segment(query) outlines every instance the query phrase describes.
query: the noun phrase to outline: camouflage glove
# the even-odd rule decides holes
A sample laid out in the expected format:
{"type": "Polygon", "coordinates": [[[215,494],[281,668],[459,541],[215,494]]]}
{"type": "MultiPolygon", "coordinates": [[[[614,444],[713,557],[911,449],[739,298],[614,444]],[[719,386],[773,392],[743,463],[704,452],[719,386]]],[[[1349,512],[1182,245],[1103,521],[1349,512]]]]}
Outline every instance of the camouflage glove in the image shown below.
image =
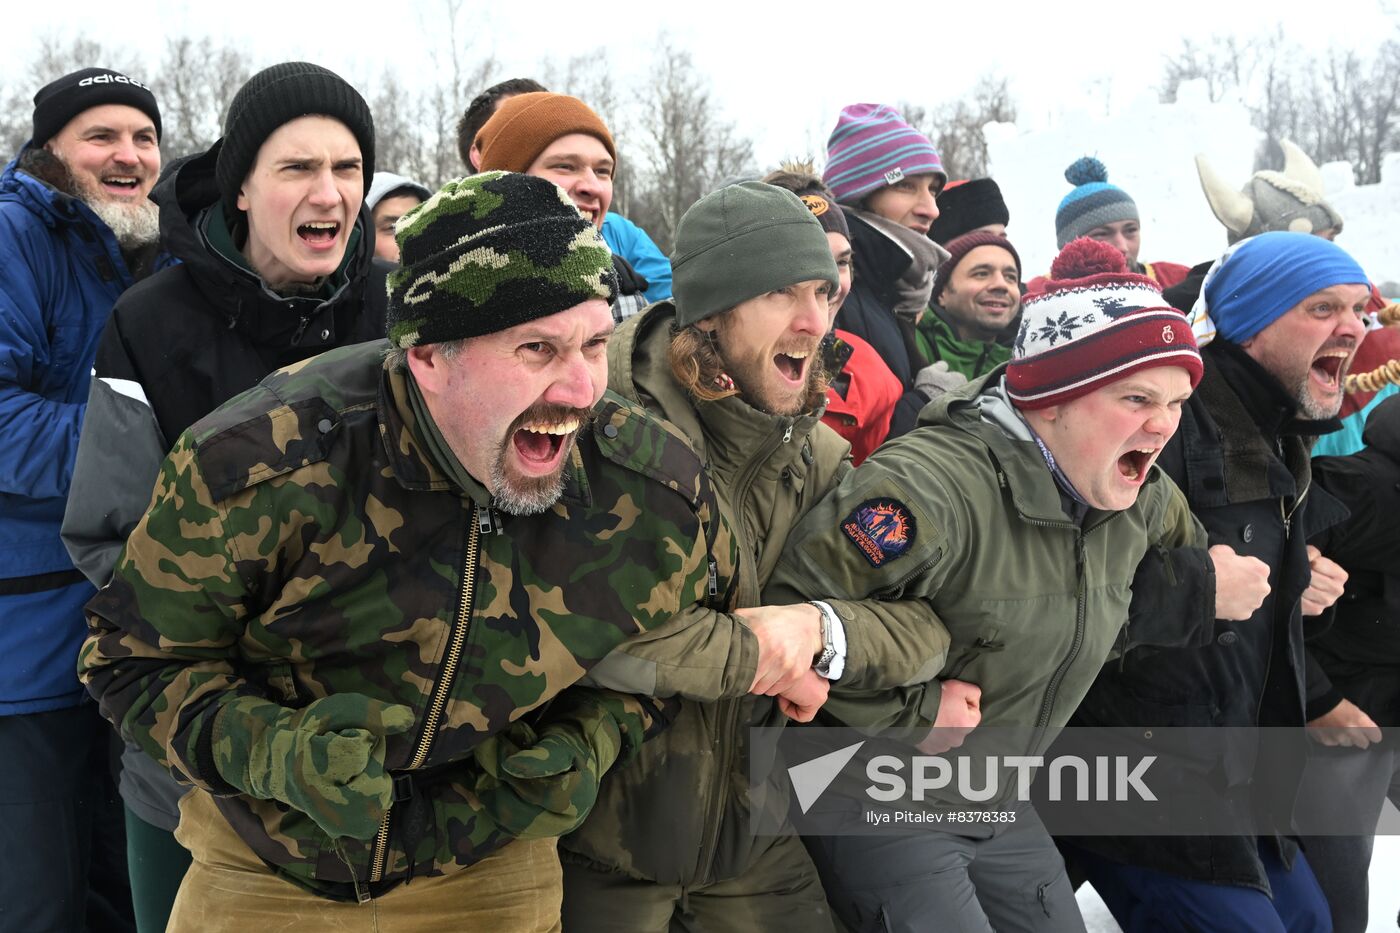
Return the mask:
{"type": "Polygon", "coordinates": [[[600,779],[613,764],[629,762],[645,740],[666,729],[679,709],[679,700],[636,696],[598,689],[574,688],[559,696],[535,724],[520,721],[478,745],[474,753],[480,772],[476,788],[483,805],[502,829],[520,839],[563,836],[580,826],[595,803],[600,779]]]}
{"type": "Polygon", "coordinates": [[[360,694],[335,694],[315,701],[297,711],[256,697],[241,697],[225,706],[214,723],[213,756],[218,772],[228,783],[253,797],[280,801],[309,816],[329,837],[373,838],[393,798],[392,780],[384,766],[387,737],[410,729],[416,719],[411,707],[385,703],[360,694]]]}

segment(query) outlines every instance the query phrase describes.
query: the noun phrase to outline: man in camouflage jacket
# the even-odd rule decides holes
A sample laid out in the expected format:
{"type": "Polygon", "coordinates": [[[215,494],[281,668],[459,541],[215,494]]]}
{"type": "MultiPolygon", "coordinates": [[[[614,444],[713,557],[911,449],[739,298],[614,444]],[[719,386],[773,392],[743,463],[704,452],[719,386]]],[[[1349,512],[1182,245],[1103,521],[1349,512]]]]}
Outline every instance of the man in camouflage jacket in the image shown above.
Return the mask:
{"type": "Polygon", "coordinates": [[[79,673],[121,732],[197,789],[187,797],[179,836],[196,860],[177,899],[170,929],[244,928],[261,917],[347,923],[342,910],[386,929],[421,923],[426,902],[464,926],[557,930],[561,879],[553,840],[587,815],[602,772],[667,722],[664,704],[599,689],[566,689],[621,641],[727,589],[738,557],[692,451],[668,426],[604,390],[613,280],[607,248],[558,187],[528,176],[489,173],[450,184],[399,224],[403,267],[390,278],[390,352],[380,343],[344,348],[276,373],[185,431],[162,468],[151,509],[129,539],[111,584],[92,601],[79,673]],[[530,879],[507,904],[491,904],[506,871],[530,879]]]}

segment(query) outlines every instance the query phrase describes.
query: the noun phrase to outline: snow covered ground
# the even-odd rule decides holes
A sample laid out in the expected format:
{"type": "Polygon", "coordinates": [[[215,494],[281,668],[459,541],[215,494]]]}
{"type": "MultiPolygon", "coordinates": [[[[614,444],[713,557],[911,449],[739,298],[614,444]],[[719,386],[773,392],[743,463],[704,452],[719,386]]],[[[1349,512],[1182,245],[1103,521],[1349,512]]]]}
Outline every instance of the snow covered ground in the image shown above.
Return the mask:
{"type": "MultiPolygon", "coordinates": [[[[1400,835],[1377,836],[1370,874],[1369,932],[1376,933],[1397,930],[1396,917],[1400,907],[1400,835]]],[[[1089,933],[1119,933],[1120,929],[1097,894],[1086,884],[1077,894],[1089,933]]],[[[1383,823],[1394,830],[1394,820],[1399,816],[1387,802],[1383,823]]]]}
{"type": "MultiPolygon", "coordinates": [[[[1071,189],[1062,172],[1079,156],[1094,155],[1106,165],[1110,182],[1126,190],[1138,205],[1143,227],[1141,259],[1148,262],[1163,260],[1192,265],[1217,255],[1226,245],[1225,231],[1211,211],[1202,192],[1194,159],[1203,152],[1214,169],[1231,184],[1241,188],[1253,172],[1254,157],[1263,135],[1250,124],[1248,113],[1239,101],[1210,102],[1202,83],[1189,81],[1181,86],[1176,104],[1162,104],[1151,95],[1128,102],[1111,113],[1067,112],[1045,129],[1024,132],[1014,124],[988,124],[984,129],[991,162],[990,173],[1001,187],[1012,217],[1007,232],[1021,254],[1027,277],[1046,272],[1056,251],[1054,215],[1059,202],[1071,189]]],[[[1337,242],[1351,251],[1376,283],[1400,282],[1400,155],[1393,155],[1384,163],[1381,184],[1355,187],[1347,163],[1332,163],[1322,167],[1328,198],[1344,217],[1344,230],[1337,242]]]]}

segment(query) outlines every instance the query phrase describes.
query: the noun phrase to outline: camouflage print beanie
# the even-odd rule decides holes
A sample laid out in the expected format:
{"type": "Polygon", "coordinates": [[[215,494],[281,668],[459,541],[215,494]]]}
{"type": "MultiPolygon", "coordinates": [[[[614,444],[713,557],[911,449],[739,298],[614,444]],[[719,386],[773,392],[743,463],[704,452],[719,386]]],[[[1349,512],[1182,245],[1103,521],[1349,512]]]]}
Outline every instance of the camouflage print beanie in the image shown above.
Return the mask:
{"type": "Polygon", "coordinates": [[[396,347],[448,342],[492,333],[566,310],[593,298],[611,302],[618,289],[611,254],[595,226],[584,218],[563,190],[548,180],[516,173],[488,172],[450,182],[399,220],[396,231],[402,265],[388,276],[388,336],[396,347]]]}

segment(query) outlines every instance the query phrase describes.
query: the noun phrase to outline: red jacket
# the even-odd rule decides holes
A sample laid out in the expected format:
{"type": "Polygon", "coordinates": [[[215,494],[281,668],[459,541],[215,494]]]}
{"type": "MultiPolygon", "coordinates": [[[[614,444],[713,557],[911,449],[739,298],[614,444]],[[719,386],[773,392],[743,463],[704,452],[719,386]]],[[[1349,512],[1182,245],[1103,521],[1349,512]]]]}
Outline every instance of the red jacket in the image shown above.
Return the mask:
{"type": "Polygon", "coordinates": [[[827,391],[827,409],[821,420],[851,444],[853,462],[858,465],[886,439],[894,407],[904,393],[904,386],[870,344],[852,333],[838,329],[834,332],[838,339],[850,348],[849,355],[827,391]]]}

